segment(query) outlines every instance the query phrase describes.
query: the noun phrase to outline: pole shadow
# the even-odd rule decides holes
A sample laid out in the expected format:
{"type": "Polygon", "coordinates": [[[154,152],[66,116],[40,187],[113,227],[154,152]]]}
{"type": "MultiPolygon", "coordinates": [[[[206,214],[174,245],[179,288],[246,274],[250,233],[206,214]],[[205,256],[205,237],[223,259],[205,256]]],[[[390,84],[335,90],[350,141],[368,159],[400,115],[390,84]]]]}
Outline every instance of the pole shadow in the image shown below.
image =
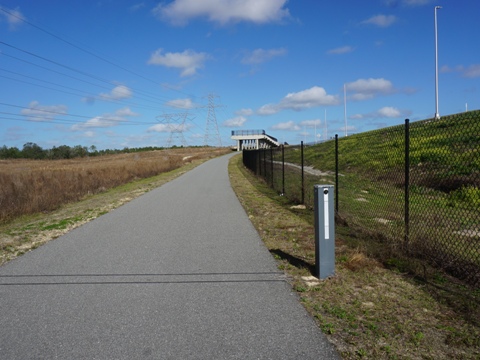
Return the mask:
{"type": "Polygon", "coordinates": [[[276,255],[281,258],[281,259],[286,260],[292,265],[298,268],[303,268],[308,269],[311,274],[314,275],[315,273],[315,266],[309,263],[304,260],[289,254],[279,249],[273,249],[269,251],[271,252],[271,253],[276,255]]]}

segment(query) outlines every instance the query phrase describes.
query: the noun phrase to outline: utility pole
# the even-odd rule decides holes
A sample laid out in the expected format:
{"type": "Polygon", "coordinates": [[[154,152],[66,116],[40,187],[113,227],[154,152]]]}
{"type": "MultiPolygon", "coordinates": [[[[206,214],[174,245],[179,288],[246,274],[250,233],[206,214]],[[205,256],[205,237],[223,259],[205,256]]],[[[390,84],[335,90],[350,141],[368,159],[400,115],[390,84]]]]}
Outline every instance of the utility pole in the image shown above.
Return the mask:
{"type": "Polygon", "coordinates": [[[216,116],[215,112],[215,108],[223,106],[214,104],[216,95],[212,94],[208,94],[208,110],[206,122],[206,128],[204,140],[204,145],[207,146],[211,145],[214,141],[216,146],[222,147],[221,137],[220,136],[216,116]]]}

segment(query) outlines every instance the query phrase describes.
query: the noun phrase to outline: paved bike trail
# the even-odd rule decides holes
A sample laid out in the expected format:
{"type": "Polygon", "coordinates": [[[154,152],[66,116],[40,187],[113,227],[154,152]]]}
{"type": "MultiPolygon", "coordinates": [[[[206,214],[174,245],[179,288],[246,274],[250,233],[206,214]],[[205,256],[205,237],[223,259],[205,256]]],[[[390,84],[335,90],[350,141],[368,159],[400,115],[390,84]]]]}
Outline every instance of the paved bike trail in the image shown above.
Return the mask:
{"type": "Polygon", "coordinates": [[[256,232],[230,186],[227,167],[231,154],[207,162],[176,179],[59,238],[0,267],[0,358],[7,359],[335,359],[339,356],[301,305],[256,232]]]}

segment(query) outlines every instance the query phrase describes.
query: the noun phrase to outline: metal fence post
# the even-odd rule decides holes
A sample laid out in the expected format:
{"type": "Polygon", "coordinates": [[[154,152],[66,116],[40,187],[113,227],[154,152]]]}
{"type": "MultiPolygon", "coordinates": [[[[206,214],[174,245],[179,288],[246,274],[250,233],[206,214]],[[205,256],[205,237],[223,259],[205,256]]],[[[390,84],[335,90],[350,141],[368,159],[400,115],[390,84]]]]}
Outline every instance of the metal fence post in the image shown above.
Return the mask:
{"type": "Polygon", "coordinates": [[[405,250],[408,251],[409,245],[409,200],[410,166],[410,138],[409,123],[409,119],[405,119],[405,186],[405,208],[404,212],[405,230],[405,250]]]}
{"type": "Polygon", "coordinates": [[[315,223],[315,276],[320,279],[324,279],[335,274],[335,243],[334,198],[334,185],[314,185],[314,201],[315,223]]]}
{"type": "Polygon", "coordinates": [[[284,146],[282,143],[282,195],[286,194],[285,193],[285,157],[284,150],[284,146]]]}
{"type": "Polygon", "coordinates": [[[274,162],[273,149],[274,148],[270,147],[270,160],[271,164],[270,168],[271,172],[271,187],[274,188],[274,162]]]}
{"type": "Polygon", "coordinates": [[[267,171],[266,154],[266,149],[264,149],[262,150],[263,156],[263,177],[266,181],[267,177],[267,171]]]}
{"type": "Polygon", "coordinates": [[[305,196],[304,177],[304,143],[305,142],[301,141],[301,193],[302,191],[301,198],[301,204],[304,204],[305,202],[305,196]]]}
{"type": "Polygon", "coordinates": [[[339,167],[338,158],[338,134],[335,134],[335,192],[336,190],[335,197],[336,213],[338,213],[339,209],[339,180],[338,165],[339,167]]]}

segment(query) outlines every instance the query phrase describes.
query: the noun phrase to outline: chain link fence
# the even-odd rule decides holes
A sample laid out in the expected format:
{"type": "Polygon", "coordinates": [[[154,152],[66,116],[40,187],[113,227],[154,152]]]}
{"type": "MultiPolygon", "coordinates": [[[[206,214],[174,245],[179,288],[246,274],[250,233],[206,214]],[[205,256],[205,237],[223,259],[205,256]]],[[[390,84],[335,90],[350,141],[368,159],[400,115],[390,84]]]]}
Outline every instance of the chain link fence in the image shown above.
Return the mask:
{"type": "Polygon", "coordinates": [[[439,118],[409,123],[408,119],[402,125],[330,140],[322,143],[242,152],[245,166],[260,176],[279,193],[289,198],[292,202],[303,204],[308,208],[313,208],[313,184],[335,184],[337,213],[348,225],[361,231],[393,250],[440,268],[476,286],[480,286],[480,110],[439,118]]]}

